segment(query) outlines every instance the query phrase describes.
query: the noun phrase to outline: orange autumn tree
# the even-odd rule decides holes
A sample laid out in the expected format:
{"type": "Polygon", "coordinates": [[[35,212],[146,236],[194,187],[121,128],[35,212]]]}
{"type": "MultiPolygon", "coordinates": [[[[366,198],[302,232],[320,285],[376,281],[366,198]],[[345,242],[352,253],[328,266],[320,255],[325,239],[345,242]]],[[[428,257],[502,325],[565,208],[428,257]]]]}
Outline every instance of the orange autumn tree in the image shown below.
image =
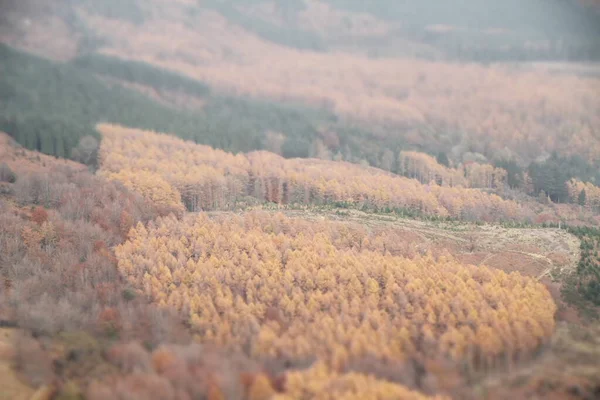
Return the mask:
{"type": "Polygon", "coordinates": [[[572,179],[566,183],[569,194],[569,198],[572,203],[580,204],[582,206],[590,209],[594,211],[600,210],[600,188],[592,183],[578,181],[580,180],[572,179]]]}
{"type": "Polygon", "coordinates": [[[499,189],[503,189],[506,184],[507,178],[507,171],[501,168],[497,168],[489,164],[484,164],[473,162],[464,166],[465,175],[470,188],[499,189]]]}
{"type": "Polygon", "coordinates": [[[448,398],[440,396],[430,397],[409,389],[401,385],[377,379],[369,375],[357,373],[338,373],[328,370],[326,366],[320,364],[305,372],[295,372],[288,374],[285,393],[274,396],[272,400],[288,400],[309,398],[319,400],[355,399],[410,400],[422,400],[433,399],[442,400],[448,398]]]}
{"type": "Polygon", "coordinates": [[[158,175],[178,192],[189,211],[227,209],[246,196],[251,196],[259,200],[283,204],[327,204],[337,202],[345,202],[352,205],[383,208],[399,208],[416,210],[426,215],[449,216],[457,218],[496,219],[507,220],[531,218],[534,214],[513,201],[504,200],[498,196],[473,189],[425,184],[378,169],[342,162],[312,159],[285,159],[273,153],[262,151],[236,155],[201,145],[193,144],[170,136],[110,125],[99,125],[99,129],[104,138],[100,153],[102,169],[101,173],[116,179],[124,179],[125,184],[133,184],[132,172],[144,171],[141,176],[158,175]]]}
{"type": "Polygon", "coordinates": [[[466,187],[467,183],[463,174],[459,170],[446,167],[438,163],[435,158],[424,153],[409,151],[403,151],[399,153],[398,170],[401,175],[417,179],[422,183],[427,183],[434,182],[441,186],[451,186],[466,187]]]}
{"type": "Polygon", "coordinates": [[[181,201],[181,197],[180,193],[172,188],[170,184],[157,174],[143,170],[134,170],[125,169],[115,173],[103,174],[108,179],[118,181],[122,183],[128,188],[140,193],[143,197],[155,204],[161,214],[166,215],[170,212],[174,212],[176,215],[180,215],[184,212],[184,207],[181,201]]]}
{"type": "MultiPolygon", "coordinates": [[[[140,61],[183,74],[233,94],[293,102],[302,101],[317,107],[326,106],[343,119],[381,126],[380,135],[398,135],[398,126],[418,134],[405,136],[416,145],[442,141],[429,131],[462,132],[459,139],[475,151],[491,157],[508,146],[525,163],[532,161],[542,151],[578,154],[591,162],[600,158],[600,142],[594,134],[594,128],[600,125],[598,92],[600,88],[599,79],[573,74],[557,74],[541,65],[523,68],[500,64],[484,65],[473,63],[462,64],[405,57],[372,58],[367,55],[341,51],[321,52],[288,48],[260,38],[214,11],[202,9],[194,15],[194,24],[181,24],[181,18],[188,13],[183,2],[169,2],[169,12],[151,12],[140,26],[96,15],[81,15],[85,22],[109,42],[100,50],[102,54],[140,61]]],[[[320,33],[323,24],[320,20],[330,14],[319,10],[320,19],[311,18],[310,26],[320,33]]],[[[386,22],[361,20],[360,27],[370,26],[385,31],[386,22]]],[[[307,20],[300,17],[298,23],[307,20]]]]}
{"type": "Polygon", "coordinates": [[[340,225],[320,227],[318,222],[308,222],[251,212],[240,217],[211,219],[205,215],[189,216],[182,221],[172,218],[162,218],[145,227],[140,224],[130,232],[130,240],[116,249],[120,272],[130,283],[154,302],[175,308],[185,316],[201,342],[220,345],[247,352],[254,357],[285,356],[297,359],[317,357],[332,371],[338,371],[352,361],[368,355],[383,359],[403,360],[413,357],[432,359],[442,356],[450,360],[481,366],[492,365],[500,360],[527,354],[547,342],[554,329],[555,306],[547,290],[534,279],[487,268],[462,265],[450,257],[408,259],[360,247],[366,238],[355,231],[353,237],[340,225]]]}

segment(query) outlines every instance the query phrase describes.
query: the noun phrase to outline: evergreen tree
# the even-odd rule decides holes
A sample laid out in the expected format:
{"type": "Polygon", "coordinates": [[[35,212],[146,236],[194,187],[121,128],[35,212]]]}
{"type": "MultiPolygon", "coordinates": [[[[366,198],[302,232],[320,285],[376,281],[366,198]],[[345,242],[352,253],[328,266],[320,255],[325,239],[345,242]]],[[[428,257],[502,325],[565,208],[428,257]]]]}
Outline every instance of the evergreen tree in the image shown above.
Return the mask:
{"type": "Polygon", "coordinates": [[[521,186],[523,182],[523,171],[519,165],[513,160],[502,159],[504,160],[495,161],[494,165],[507,171],[507,182],[510,188],[517,188],[521,186]]]}
{"type": "Polygon", "coordinates": [[[439,152],[436,158],[438,163],[447,167],[451,166],[450,165],[450,163],[446,153],[444,152],[439,152]]]}
{"type": "Polygon", "coordinates": [[[566,202],[569,198],[566,182],[572,177],[562,164],[560,159],[555,153],[550,159],[540,163],[532,163],[529,168],[529,173],[533,182],[535,193],[538,194],[542,191],[546,192],[553,202],[566,202]]]}
{"type": "Polygon", "coordinates": [[[586,194],[585,189],[582,189],[578,196],[578,204],[581,206],[585,206],[586,202],[586,194]]]}

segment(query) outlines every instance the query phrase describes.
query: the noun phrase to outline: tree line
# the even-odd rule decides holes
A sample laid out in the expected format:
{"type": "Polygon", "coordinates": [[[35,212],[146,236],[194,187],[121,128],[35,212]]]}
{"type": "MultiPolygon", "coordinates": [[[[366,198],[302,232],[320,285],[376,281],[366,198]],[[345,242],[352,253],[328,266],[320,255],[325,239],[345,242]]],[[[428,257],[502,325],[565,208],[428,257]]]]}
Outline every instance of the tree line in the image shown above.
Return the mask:
{"type": "Polygon", "coordinates": [[[581,255],[577,265],[576,276],[576,283],[577,289],[584,299],[596,305],[600,305],[600,229],[589,227],[569,227],[568,231],[578,237],[581,242],[580,247],[581,255]]]}
{"type": "Polygon", "coordinates": [[[415,180],[395,175],[378,169],[334,161],[307,159],[287,159],[265,151],[234,155],[205,146],[190,144],[170,136],[110,125],[102,125],[98,127],[104,138],[100,154],[101,174],[111,179],[117,179],[134,188],[146,174],[152,174],[157,179],[147,178],[147,188],[141,191],[149,194],[159,191],[159,182],[166,181],[170,186],[160,185],[170,193],[174,188],[179,194],[179,199],[166,194],[160,196],[177,209],[182,201],[188,210],[193,211],[231,208],[239,201],[250,196],[262,202],[272,202],[280,204],[328,204],[340,202],[369,207],[391,207],[413,209],[426,214],[476,220],[515,220],[533,218],[535,214],[513,201],[503,200],[499,196],[474,189],[423,184],[415,180]]]}
{"type": "MultiPolygon", "coordinates": [[[[574,221],[582,218],[587,223],[593,223],[593,210],[572,205],[562,207],[552,204],[541,204],[526,195],[512,201],[482,190],[462,187],[458,181],[459,171],[437,166],[432,158],[408,153],[401,155],[406,173],[419,178],[435,178],[437,173],[443,181],[441,186],[435,180],[424,183],[378,169],[343,162],[313,159],[286,159],[273,153],[262,151],[236,155],[201,145],[190,144],[171,136],[111,125],[98,125],[104,138],[100,154],[101,174],[111,179],[116,179],[149,196],[164,191],[160,197],[165,206],[192,211],[223,209],[230,209],[249,200],[282,204],[311,204],[316,205],[337,204],[369,209],[406,209],[425,215],[477,221],[508,221],[536,223],[547,221],[574,221]],[[456,186],[450,186],[448,178],[454,176],[456,186]]],[[[490,165],[474,165],[466,168],[466,175],[461,182],[485,188],[501,185],[507,175],[504,170],[490,165]]]]}
{"type": "MultiPolygon", "coordinates": [[[[68,64],[58,64],[21,53],[3,45],[0,49],[4,61],[4,72],[0,80],[0,92],[7,101],[0,108],[0,130],[6,131],[25,147],[61,157],[72,157],[82,160],[80,151],[73,152],[83,138],[89,136],[102,140],[93,127],[98,121],[115,122],[134,127],[172,133],[185,139],[234,152],[267,149],[273,150],[286,157],[317,157],[365,163],[422,180],[428,177],[427,173],[415,177],[415,171],[407,169],[401,155],[405,142],[384,137],[373,141],[367,130],[350,127],[330,114],[296,106],[276,106],[271,102],[223,96],[213,92],[205,84],[181,75],[156,68],[148,64],[93,54],[83,55],[68,64]],[[203,99],[206,103],[201,110],[181,110],[162,104],[114,82],[110,84],[99,79],[98,76],[151,87],[160,92],[174,92],[203,99]]],[[[512,158],[497,158],[494,165],[507,171],[507,182],[509,186],[555,202],[573,202],[565,184],[571,178],[593,183],[600,182],[598,162],[591,162],[578,155],[562,156],[555,153],[549,158],[540,162],[533,162],[525,169],[512,158]]],[[[492,182],[480,173],[480,181],[477,187],[489,187],[492,182]]],[[[449,164],[448,156],[442,151],[443,159],[449,164]]],[[[468,168],[480,167],[478,162],[468,168]]],[[[495,188],[503,186],[495,181],[495,188]]]]}

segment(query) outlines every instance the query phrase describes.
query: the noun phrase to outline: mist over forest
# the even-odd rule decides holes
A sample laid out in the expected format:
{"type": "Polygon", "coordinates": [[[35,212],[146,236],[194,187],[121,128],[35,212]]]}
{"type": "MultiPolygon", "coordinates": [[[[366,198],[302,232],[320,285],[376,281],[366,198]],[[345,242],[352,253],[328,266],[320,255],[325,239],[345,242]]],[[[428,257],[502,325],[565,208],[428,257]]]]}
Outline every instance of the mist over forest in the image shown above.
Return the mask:
{"type": "Polygon", "coordinates": [[[593,0],[434,1],[430,0],[0,0],[0,400],[7,399],[210,399],[270,400],[313,399],[593,399],[600,394],[600,2],[593,0]]]}

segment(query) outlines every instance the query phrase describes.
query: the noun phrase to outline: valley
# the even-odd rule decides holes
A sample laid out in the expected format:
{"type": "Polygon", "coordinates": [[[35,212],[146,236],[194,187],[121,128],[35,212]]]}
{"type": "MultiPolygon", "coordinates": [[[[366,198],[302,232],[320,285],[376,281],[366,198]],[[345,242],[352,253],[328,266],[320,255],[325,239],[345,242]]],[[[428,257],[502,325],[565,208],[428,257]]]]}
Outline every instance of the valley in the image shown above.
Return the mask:
{"type": "Polygon", "coordinates": [[[600,303],[600,43],[600,9],[595,2],[526,0],[494,4],[471,0],[449,3],[407,1],[265,0],[102,0],[8,0],[0,3],[0,399],[73,400],[136,399],[184,400],[475,399],[595,399],[600,393],[599,333],[600,303]]]}

